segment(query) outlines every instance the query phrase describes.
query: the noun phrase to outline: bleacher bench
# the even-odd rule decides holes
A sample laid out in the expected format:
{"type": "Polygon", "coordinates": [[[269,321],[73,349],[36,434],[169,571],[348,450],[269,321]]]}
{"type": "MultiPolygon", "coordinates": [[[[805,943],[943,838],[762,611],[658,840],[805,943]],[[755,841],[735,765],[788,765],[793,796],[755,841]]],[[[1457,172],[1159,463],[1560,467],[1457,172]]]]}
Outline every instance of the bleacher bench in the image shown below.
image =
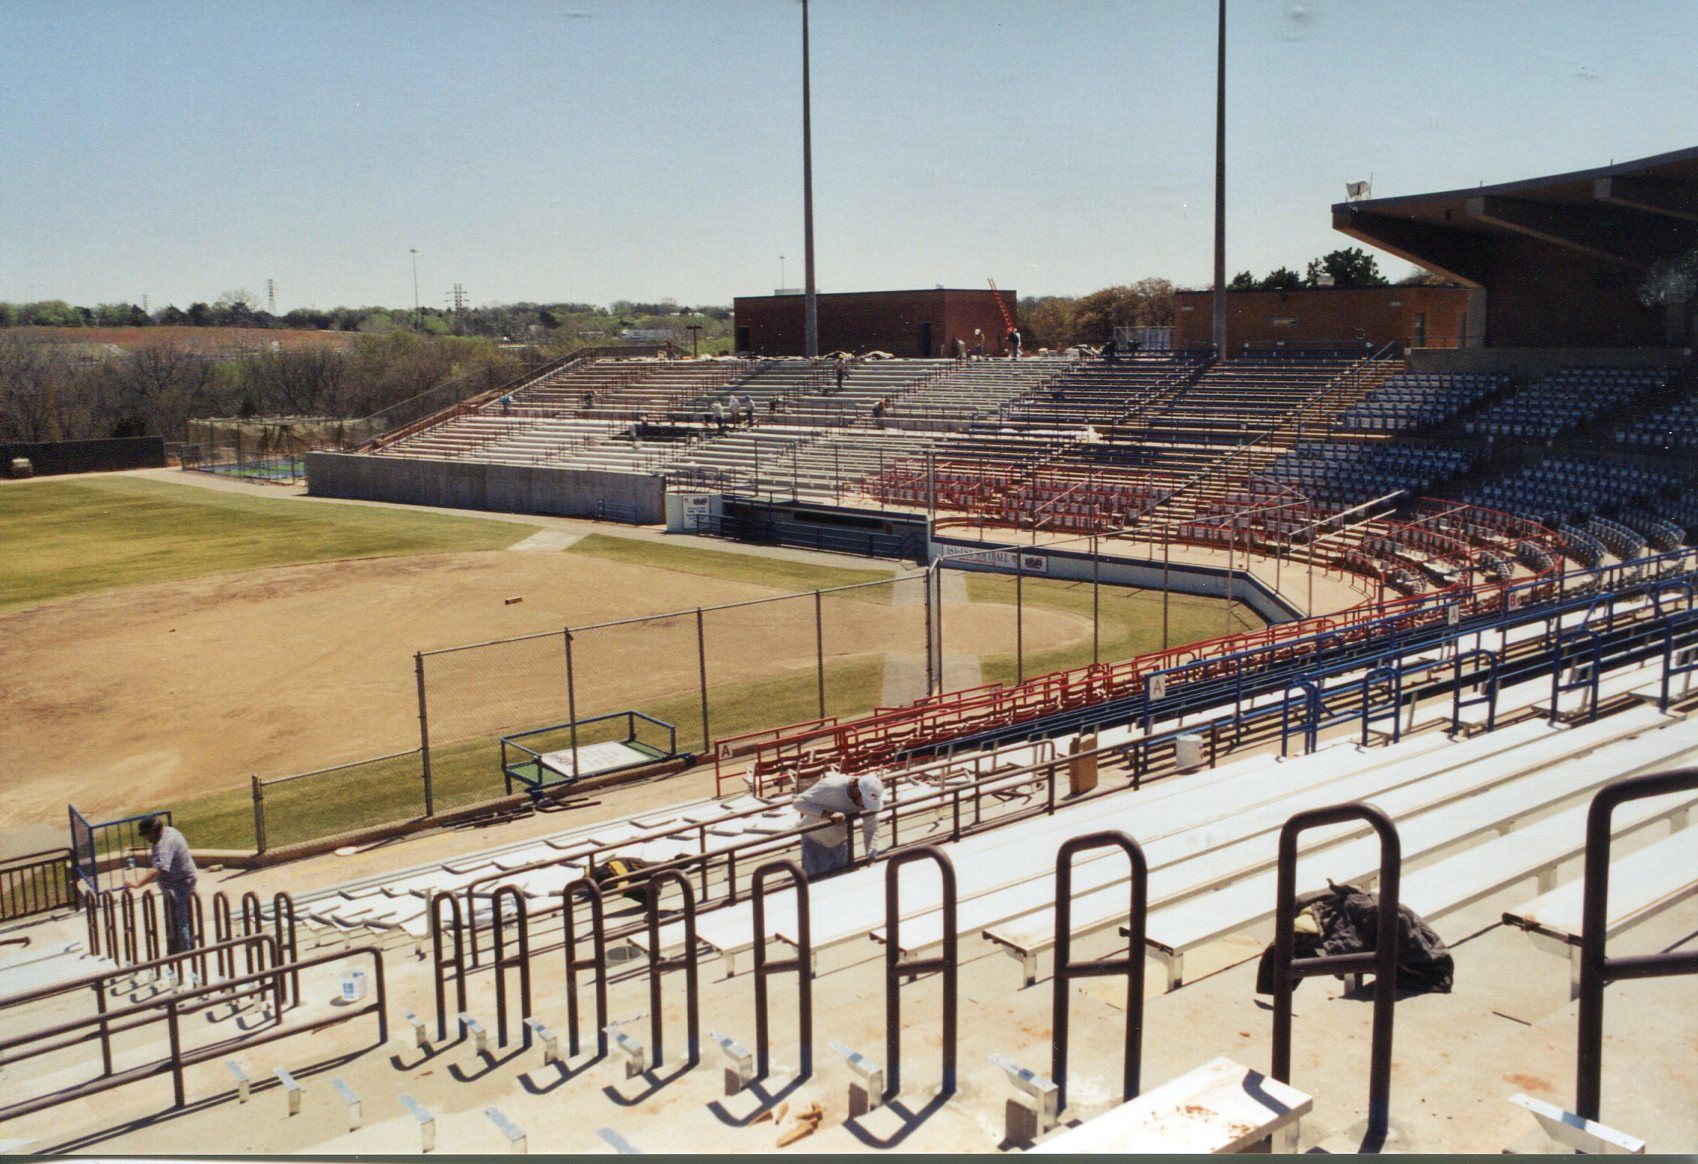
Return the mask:
{"type": "Polygon", "coordinates": [[[1278,1135],[1277,1150],[1294,1150],[1301,1117],[1312,1111],[1312,1097],[1222,1056],[1107,1112],[1056,1135],[1031,1149],[1033,1153],[1060,1154],[1130,1153],[1207,1154],[1238,1152],[1278,1135]]]}

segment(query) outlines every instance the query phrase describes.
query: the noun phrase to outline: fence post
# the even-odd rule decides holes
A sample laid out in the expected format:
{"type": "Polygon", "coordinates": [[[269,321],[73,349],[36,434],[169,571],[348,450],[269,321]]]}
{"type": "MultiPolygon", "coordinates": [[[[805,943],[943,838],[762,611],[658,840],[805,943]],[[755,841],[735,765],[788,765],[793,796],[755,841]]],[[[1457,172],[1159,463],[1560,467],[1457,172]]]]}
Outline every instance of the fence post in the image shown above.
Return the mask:
{"type": "Polygon", "coordinates": [[[257,774],[251,774],[255,844],[257,854],[263,854],[267,851],[263,786],[257,774]]]}
{"type": "Polygon", "coordinates": [[[575,703],[575,682],[571,628],[563,628],[564,652],[565,656],[570,744],[573,756],[572,774],[575,779],[579,774],[579,760],[577,730],[577,717],[575,703]]]}
{"type": "Polygon", "coordinates": [[[1023,682],[1023,572],[1020,551],[1015,549],[1016,603],[1016,686],[1023,682]]]}
{"type": "Polygon", "coordinates": [[[1100,662],[1099,652],[1100,632],[1100,559],[1098,555],[1098,538],[1093,534],[1091,542],[1093,573],[1093,665],[1100,662]]]}
{"type": "Polygon", "coordinates": [[[931,694],[933,690],[933,677],[936,667],[934,652],[935,637],[933,628],[932,575],[934,567],[928,565],[922,577],[924,588],[924,625],[926,645],[926,669],[927,685],[926,694],[931,694]]]}
{"type": "Polygon", "coordinates": [[[701,705],[702,733],[702,749],[705,753],[711,746],[705,648],[704,616],[701,608],[696,608],[696,623],[698,646],[699,690],[701,705]]]}
{"type": "Polygon", "coordinates": [[[421,773],[423,786],[425,817],[434,816],[434,799],[430,758],[426,701],[426,687],[422,652],[415,652],[415,667],[421,747],[421,773]]]}
{"type": "Polygon", "coordinates": [[[823,617],[821,592],[818,588],[814,591],[816,622],[816,645],[819,717],[823,720],[826,716],[826,704],[823,647],[823,617]]]}

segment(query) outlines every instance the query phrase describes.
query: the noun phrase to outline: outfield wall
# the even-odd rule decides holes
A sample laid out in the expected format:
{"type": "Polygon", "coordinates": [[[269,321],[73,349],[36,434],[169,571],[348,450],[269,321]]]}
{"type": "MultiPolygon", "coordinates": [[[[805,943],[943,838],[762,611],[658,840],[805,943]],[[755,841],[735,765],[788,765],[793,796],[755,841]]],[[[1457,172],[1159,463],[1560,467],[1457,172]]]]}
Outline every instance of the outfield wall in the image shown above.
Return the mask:
{"type": "Polygon", "coordinates": [[[645,524],[664,522],[664,479],[658,476],[570,468],[415,459],[384,455],[311,452],[306,457],[308,493],[318,496],[502,512],[597,518],[645,524]]]}
{"type": "MultiPolygon", "coordinates": [[[[931,543],[932,561],[943,559],[946,565],[962,569],[1009,574],[1015,573],[1015,555],[1020,556],[1020,571],[1030,577],[1051,578],[1089,582],[1096,576],[1101,583],[1157,591],[1163,589],[1164,567],[1160,560],[1141,560],[1104,556],[1093,570],[1092,554],[1040,546],[1023,546],[933,536],[931,543]],[[986,556],[950,557],[965,550],[989,551],[986,556]]],[[[1167,587],[1171,592],[1236,600],[1245,604],[1270,624],[1293,621],[1303,617],[1301,612],[1255,577],[1241,570],[1232,571],[1229,579],[1226,569],[1175,561],[1167,566],[1165,576],[1167,587]]]]}

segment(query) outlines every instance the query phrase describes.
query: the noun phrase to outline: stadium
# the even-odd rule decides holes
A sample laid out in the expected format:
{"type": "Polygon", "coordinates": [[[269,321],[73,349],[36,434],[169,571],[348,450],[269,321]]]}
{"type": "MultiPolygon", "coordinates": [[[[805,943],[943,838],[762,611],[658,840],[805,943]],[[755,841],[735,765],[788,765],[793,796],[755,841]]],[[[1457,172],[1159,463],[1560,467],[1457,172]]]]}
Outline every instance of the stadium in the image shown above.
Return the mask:
{"type": "Polygon", "coordinates": [[[0,607],[7,720],[0,756],[0,1153],[317,1154],[888,1152],[1673,1152],[1695,1147],[1698,736],[1698,486],[1686,424],[1698,416],[1698,146],[1576,172],[1309,208],[1346,237],[1442,276],[1448,286],[1225,290],[1179,294],[1175,325],[1022,352],[1014,291],[952,288],[821,294],[809,290],[738,298],[732,355],[582,351],[503,377],[459,378],[367,423],[219,419],[250,452],[216,464],[106,447],[31,449],[39,475],[0,483],[0,510],[28,559],[0,607]],[[142,884],[153,820],[183,832],[202,870],[187,899],[142,884]],[[845,821],[813,807],[827,787],[857,788],[845,821]],[[842,865],[813,865],[828,835],[842,865]]]}

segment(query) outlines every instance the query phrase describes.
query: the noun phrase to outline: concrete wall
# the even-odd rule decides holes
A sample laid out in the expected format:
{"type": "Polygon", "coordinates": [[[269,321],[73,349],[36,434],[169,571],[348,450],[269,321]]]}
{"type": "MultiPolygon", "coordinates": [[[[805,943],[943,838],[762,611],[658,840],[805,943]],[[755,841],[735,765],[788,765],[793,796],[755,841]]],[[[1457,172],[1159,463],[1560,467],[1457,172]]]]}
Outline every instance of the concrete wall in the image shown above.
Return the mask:
{"type": "MultiPolygon", "coordinates": [[[[1376,347],[1394,341],[1407,347],[1457,347],[1465,324],[1469,333],[1478,335],[1477,321],[1470,317],[1469,289],[1459,288],[1393,286],[1380,288],[1323,288],[1288,291],[1234,291],[1227,294],[1227,347],[1229,355],[1243,344],[1264,345],[1281,341],[1311,343],[1315,342],[1366,343],[1376,347]],[[1418,316],[1425,316],[1424,331],[1418,324],[1418,316]]],[[[1212,341],[1212,292],[1180,292],[1175,294],[1175,347],[1206,346],[1212,341]]]]}
{"type": "MultiPolygon", "coordinates": [[[[1011,574],[1015,572],[1014,555],[1021,557],[1020,570],[1030,576],[1090,582],[1094,573],[1090,554],[1054,549],[933,537],[931,544],[932,558],[966,549],[997,551],[996,558],[964,559],[952,562],[952,568],[1011,574]]],[[[1244,603],[1271,624],[1300,619],[1301,613],[1255,578],[1234,570],[1230,578],[1231,598],[1244,603]]],[[[1230,587],[1226,570],[1187,563],[1171,563],[1166,574],[1167,588],[1172,592],[1226,598],[1230,587]]],[[[1104,558],[1096,569],[1101,583],[1160,591],[1164,582],[1162,562],[1104,558]]]]}
{"type": "Polygon", "coordinates": [[[1656,347],[1634,348],[1515,348],[1496,347],[1464,350],[1415,350],[1406,354],[1412,370],[1439,372],[1504,372],[1531,378],[1568,366],[1595,366],[1624,368],[1653,367],[1661,368],[1681,366],[1690,356],[1690,349],[1656,347]]]}
{"type": "Polygon", "coordinates": [[[659,523],[665,520],[664,481],[659,476],[554,467],[455,462],[356,454],[313,452],[306,456],[308,490],[311,495],[515,513],[601,518],[639,523],[659,523]]]}
{"type": "Polygon", "coordinates": [[[10,475],[12,459],[20,457],[30,459],[34,476],[166,467],[164,440],[158,436],[135,438],[118,438],[75,441],[0,443],[0,475],[10,475]]]}

